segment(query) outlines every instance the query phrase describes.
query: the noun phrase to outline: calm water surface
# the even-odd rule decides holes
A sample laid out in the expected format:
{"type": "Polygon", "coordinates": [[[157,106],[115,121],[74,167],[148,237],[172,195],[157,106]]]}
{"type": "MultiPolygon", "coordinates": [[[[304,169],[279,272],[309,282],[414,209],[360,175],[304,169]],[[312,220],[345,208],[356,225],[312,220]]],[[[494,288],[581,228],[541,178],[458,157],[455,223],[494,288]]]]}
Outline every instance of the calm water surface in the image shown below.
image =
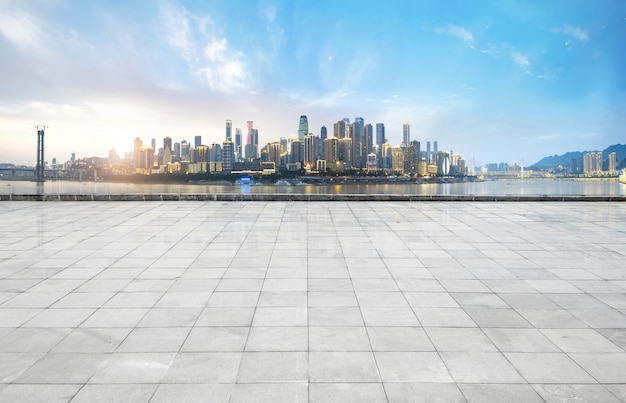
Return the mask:
{"type": "Polygon", "coordinates": [[[575,195],[598,196],[626,196],[626,185],[615,181],[520,180],[512,181],[494,181],[440,184],[391,183],[385,184],[350,184],[287,186],[258,185],[246,186],[199,184],[148,184],[76,182],[46,182],[42,184],[31,182],[9,181],[0,181],[0,194],[115,194],[208,193],[293,194],[405,194],[428,195],[575,195]]]}

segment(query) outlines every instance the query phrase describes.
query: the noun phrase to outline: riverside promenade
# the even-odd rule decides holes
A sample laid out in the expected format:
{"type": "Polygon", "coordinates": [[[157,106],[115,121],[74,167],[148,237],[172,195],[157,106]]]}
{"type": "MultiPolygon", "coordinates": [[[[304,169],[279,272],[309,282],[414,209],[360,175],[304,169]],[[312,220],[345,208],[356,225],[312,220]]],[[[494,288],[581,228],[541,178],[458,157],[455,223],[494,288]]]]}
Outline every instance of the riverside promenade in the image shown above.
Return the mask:
{"type": "Polygon", "coordinates": [[[0,201],[0,402],[343,402],[538,402],[569,401],[626,402],[626,203],[621,202],[367,201],[156,201],[0,201]]]}

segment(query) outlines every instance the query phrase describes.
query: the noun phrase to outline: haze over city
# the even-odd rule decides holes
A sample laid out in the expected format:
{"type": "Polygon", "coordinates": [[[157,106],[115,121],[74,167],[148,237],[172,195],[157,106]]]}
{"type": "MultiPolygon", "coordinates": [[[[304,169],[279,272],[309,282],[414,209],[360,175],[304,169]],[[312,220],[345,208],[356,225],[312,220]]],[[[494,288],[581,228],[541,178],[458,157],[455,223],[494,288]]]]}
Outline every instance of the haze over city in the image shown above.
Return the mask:
{"type": "Polygon", "coordinates": [[[206,143],[224,141],[224,121],[231,118],[234,127],[244,128],[247,120],[253,120],[259,131],[259,144],[297,135],[299,115],[307,115],[312,134],[344,117],[362,116],[369,123],[384,122],[389,143],[401,143],[403,121],[411,121],[411,138],[423,141],[438,140],[441,149],[451,149],[480,164],[498,161],[533,163],[545,155],[575,150],[596,150],[623,141],[626,124],[626,57],[622,49],[626,31],[626,5],[619,1],[536,2],[520,1],[477,2],[451,1],[445,3],[396,1],[379,2],[321,1],[304,4],[287,1],[231,2],[227,1],[87,2],[53,0],[24,2],[1,0],[0,9],[0,137],[3,141],[0,162],[35,165],[36,124],[46,124],[46,159],[67,160],[73,151],[79,156],[106,156],[110,148],[122,153],[132,151],[134,137],[191,139],[200,134],[206,143]]]}

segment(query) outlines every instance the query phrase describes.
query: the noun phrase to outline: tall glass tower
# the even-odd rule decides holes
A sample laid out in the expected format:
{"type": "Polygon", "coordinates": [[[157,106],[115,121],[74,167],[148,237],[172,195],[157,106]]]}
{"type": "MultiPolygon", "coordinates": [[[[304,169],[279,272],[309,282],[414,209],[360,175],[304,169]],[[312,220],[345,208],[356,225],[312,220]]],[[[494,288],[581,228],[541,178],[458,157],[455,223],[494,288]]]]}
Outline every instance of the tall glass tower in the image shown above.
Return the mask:
{"type": "Polygon", "coordinates": [[[305,136],[308,135],[309,131],[308,124],[308,120],[306,115],[305,115],[300,116],[300,117],[298,133],[298,140],[300,141],[304,141],[305,136]]]}
{"type": "Polygon", "coordinates": [[[410,125],[408,121],[405,121],[403,124],[403,144],[406,146],[408,146],[410,142],[410,125]]]}

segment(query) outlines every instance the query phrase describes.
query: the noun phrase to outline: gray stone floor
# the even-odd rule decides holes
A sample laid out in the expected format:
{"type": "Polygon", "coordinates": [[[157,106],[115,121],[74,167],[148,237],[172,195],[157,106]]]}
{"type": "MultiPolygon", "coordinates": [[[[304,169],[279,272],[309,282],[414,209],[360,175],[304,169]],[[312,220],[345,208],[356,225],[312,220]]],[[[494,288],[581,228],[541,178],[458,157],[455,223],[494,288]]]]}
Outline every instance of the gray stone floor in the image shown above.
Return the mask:
{"type": "Polygon", "coordinates": [[[0,401],[91,402],[133,401],[290,402],[379,402],[458,401],[481,402],[626,401],[626,203],[435,203],[333,202],[1,202],[0,207],[0,401]]]}

